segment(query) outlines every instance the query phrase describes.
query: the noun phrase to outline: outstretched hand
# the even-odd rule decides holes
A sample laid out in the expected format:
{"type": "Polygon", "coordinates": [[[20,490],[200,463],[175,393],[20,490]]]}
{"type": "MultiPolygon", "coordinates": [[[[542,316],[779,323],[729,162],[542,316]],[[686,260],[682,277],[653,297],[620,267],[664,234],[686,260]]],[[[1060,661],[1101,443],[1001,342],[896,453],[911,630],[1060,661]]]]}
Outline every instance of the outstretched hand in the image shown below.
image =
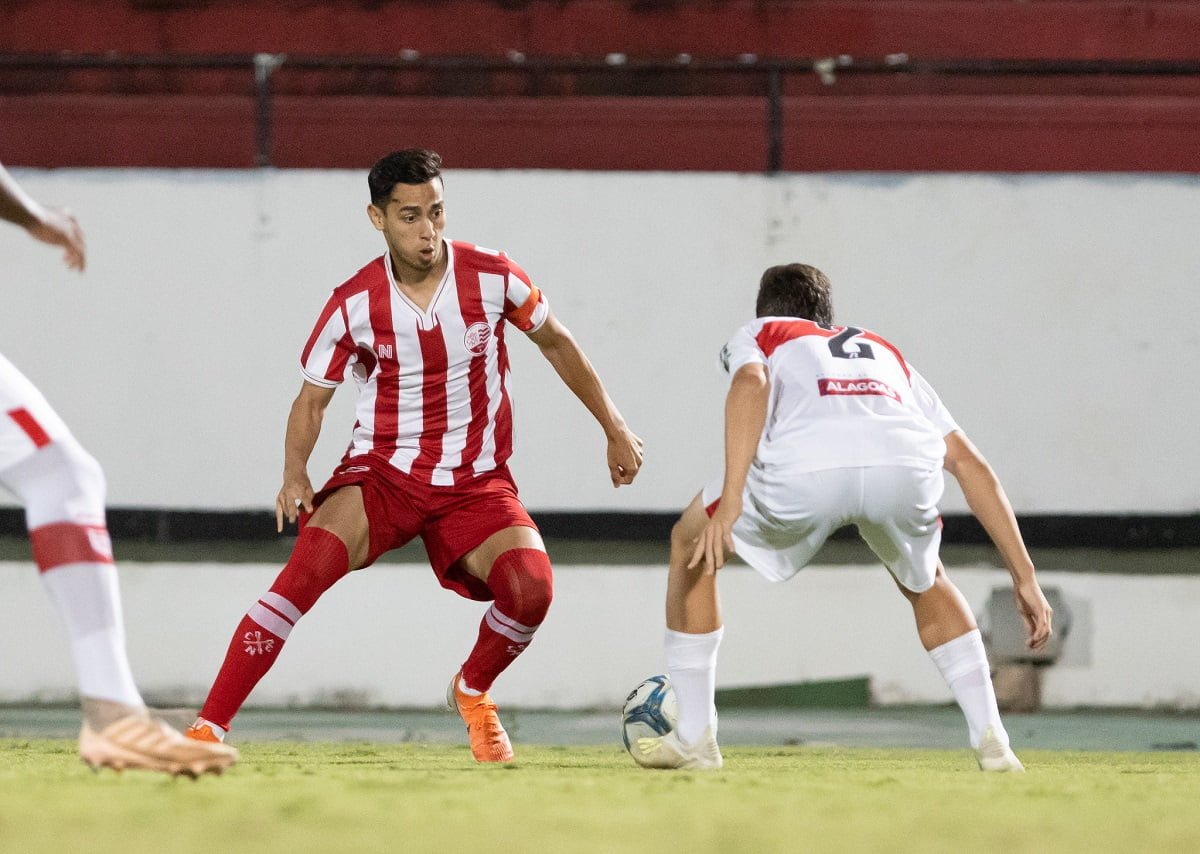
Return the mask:
{"type": "Polygon", "coordinates": [[[611,480],[614,488],[632,483],[641,467],[643,458],[643,441],[625,427],[608,438],[607,459],[611,480]]]}
{"type": "Polygon", "coordinates": [[[1014,587],[1014,596],[1017,608],[1025,624],[1027,637],[1026,646],[1034,651],[1043,649],[1053,632],[1052,625],[1053,611],[1036,580],[1031,578],[1027,581],[1019,583],[1014,587]]]}
{"type": "Polygon", "coordinates": [[[68,210],[60,208],[45,208],[39,220],[28,226],[28,233],[36,239],[49,244],[62,247],[64,251],[64,261],[69,269],[82,272],[86,263],[86,248],[82,230],[75,218],[68,210]]]}
{"type": "Polygon", "coordinates": [[[277,496],[275,505],[277,525],[277,531],[282,532],[285,518],[290,523],[295,523],[301,510],[307,513],[313,513],[314,490],[306,473],[291,475],[285,474],[284,482],[277,496]]]}
{"type": "Polygon", "coordinates": [[[705,574],[711,574],[724,565],[727,552],[733,552],[732,527],[742,512],[742,502],[740,496],[733,499],[722,499],[716,510],[708,520],[698,539],[687,568],[691,570],[702,563],[707,564],[705,574]]]}

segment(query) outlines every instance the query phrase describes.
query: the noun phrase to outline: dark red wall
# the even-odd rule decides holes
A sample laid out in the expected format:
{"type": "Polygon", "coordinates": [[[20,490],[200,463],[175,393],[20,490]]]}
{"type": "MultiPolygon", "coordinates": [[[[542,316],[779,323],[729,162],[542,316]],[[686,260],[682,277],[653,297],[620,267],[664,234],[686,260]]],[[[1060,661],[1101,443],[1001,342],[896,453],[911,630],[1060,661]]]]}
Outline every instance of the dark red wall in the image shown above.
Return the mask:
{"type": "Polygon", "coordinates": [[[276,2],[221,0],[7,0],[0,9],[0,52],[77,52],[204,53],[275,51],[316,54],[393,53],[404,47],[438,55],[485,54],[499,56],[512,49],[539,56],[596,56],[615,51],[662,58],[684,52],[709,58],[747,52],[767,56],[882,55],[899,51],[926,58],[1124,58],[1171,59],[1200,57],[1200,10],[1197,3],[1102,0],[806,0],[799,2],[733,0],[701,2],[574,0],[404,2],[400,0],[299,0],[276,2]]]}
{"type": "MultiPolygon", "coordinates": [[[[532,57],[598,58],[614,51],[637,57],[731,58],[744,52],[775,58],[846,54],[871,61],[899,51],[918,59],[1200,60],[1200,3],[1031,0],[879,0],[875,2],[623,2],[584,0],[557,2],[230,2],[219,0],[11,0],[0,9],[0,53],[226,54],[266,51],[311,55],[396,55],[405,48],[425,55],[503,57],[513,49],[532,57]]],[[[687,77],[666,82],[625,74],[549,77],[535,84],[522,73],[397,75],[299,73],[285,68],[276,78],[270,162],[281,167],[364,167],[384,151],[412,144],[437,147],[452,167],[762,170],[768,166],[768,116],[762,76],[687,77]]],[[[1200,171],[1200,75],[1060,76],[840,75],[831,87],[804,73],[786,78],[782,117],[783,170],[1200,171]]],[[[165,166],[247,167],[255,164],[255,105],[251,69],[202,72],[36,72],[0,67],[0,158],[11,164],[38,166],[165,166]]]]}

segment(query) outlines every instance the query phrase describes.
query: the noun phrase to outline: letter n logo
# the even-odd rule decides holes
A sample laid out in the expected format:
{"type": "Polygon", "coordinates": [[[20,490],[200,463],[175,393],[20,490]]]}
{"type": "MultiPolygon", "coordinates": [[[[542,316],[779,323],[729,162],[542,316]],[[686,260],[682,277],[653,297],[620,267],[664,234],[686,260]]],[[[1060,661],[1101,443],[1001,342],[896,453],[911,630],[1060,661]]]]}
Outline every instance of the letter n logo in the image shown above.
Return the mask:
{"type": "Polygon", "coordinates": [[[394,350],[393,345],[387,344],[377,345],[377,352],[379,359],[394,359],[394,350]]]}

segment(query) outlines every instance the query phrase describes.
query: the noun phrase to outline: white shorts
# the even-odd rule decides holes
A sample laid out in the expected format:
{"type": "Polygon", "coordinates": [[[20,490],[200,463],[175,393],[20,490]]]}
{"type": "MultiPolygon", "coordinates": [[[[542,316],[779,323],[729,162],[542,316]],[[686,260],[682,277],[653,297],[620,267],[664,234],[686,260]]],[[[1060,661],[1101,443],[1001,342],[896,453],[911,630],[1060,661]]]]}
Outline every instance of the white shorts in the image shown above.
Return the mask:
{"type": "MultiPolygon", "coordinates": [[[[747,480],[742,513],[732,531],[736,553],[769,581],[787,581],[810,562],[834,530],[853,523],[866,543],[904,587],[919,594],[934,584],[941,537],[941,523],[937,505],[945,488],[941,468],[932,470],[895,466],[832,469],[784,475],[777,468],[764,473],[752,468],[747,480]]],[[[704,488],[702,500],[710,515],[719,501],[723,480],[717,477],[704,488]]]]}
{"type": "Polygon", "coordinates": [[[40,392],[15,366],[0,353],[0,472],[24,460],[45,445],[70,435],[69,429],[40,392]]]}

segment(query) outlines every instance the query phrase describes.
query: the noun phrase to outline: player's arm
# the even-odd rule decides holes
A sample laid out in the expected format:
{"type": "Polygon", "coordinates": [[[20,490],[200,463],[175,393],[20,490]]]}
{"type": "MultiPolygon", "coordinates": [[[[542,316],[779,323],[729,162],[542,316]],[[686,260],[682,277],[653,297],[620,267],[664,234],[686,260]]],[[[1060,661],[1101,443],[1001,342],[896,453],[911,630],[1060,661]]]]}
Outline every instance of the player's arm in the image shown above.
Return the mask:
{"type": "Polygon", "coordinates": [[[620,413],[608,395],[597,373],[569,331],[551,313],[540,326],[528,334],[565,384],[580,400],[601,426],[607,439],[607,458],[613,487],[631,483],[641,468],[643,441],[630,431],[620,413]]]}
{"type": "Polygon", "coordinates": [[[277,530],[282,532],[284,519],[294,524],[298,514],[298,507],[309,513],[313,511],[314,492],[307,471],[307,464],[319,436],[325,411],[336,389],[324,387],[305,381],[290,410],[286,428],[283,484],[277,496],[276,505],[277,530]]]}
{"type": "Polygon", "coordinates": [[[0,219],[13,223],[25,229],[35,238],[43,242],[64,248],[64,261],[70,269],[83,271],[86,259],[86,251],[82,232],[74,217],[67,210],[43,207],[24,192],[4,167],[0,164],[0,219]]]}
{"type": "Polygon", "coordinates": [[[1034,650],[1043,648],[1052,633],[1052,610],[1041,590],[1036,577],[1034,565],[1024,543],[1011,505],[996,474],[983,456],[961,431],[955,430],[945,437],[946,446],[945,469],[957,479],[970,508],[996,546],[1013,579],[1016,603],[1026,625],[1029,647],[1034,650]]]}
{"type": "Polygon", "coordinates": [[[693,568],[704,561],[710,573],[724,565],[726,550],[733,551],[732,528],[742,511],[742,497],[748,472],[754,458],[766,422],[770,389],[766,366],[758,361],[741,366],[734,374],[725,402],[725,465],[723,487],[719,505],[700,537],[687,568],[693,568]]]}

